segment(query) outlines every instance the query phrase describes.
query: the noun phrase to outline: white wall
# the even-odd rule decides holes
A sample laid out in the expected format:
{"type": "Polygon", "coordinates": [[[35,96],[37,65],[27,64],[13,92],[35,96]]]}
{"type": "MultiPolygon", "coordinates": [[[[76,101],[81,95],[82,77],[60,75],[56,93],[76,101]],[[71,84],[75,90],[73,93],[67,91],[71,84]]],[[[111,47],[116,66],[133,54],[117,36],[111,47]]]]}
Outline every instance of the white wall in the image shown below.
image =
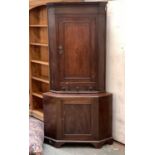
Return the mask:
{"type": "Polygon", "coordinates": [[[124,16],[122,1],[118,0],[113,2],[109,2],[108,6],[107,17],[107,78],[107,91],[112,92],[113,94],[113,138],[123,143],[125,142],[125,135],[124,131],[125,121],[124,109],[125,104],[124,83],[125,78],[124,71],[125,64],[124,63],[124,54],[123,25],[123,14],[124,16]]]}
{"type": "MultiPolygon", "coordinates": [[[[125,104],[124,83],[125,77],[124,72],[125,74],[124,67],[125,69],[124,58],[124,35],[123,37],[124,31],[124,27],[123,29],[124,22],[123,17],[124,19],[123,0],[113,0],[115,1],[110,1],[108,2],[107,15],[107,64],[106,83],[106,87],[109,92],[113,93],[113,135],[114,139],[120,142],[125,143],[125,119],[124,108],[125,104]]],[[[84,0],[87,1],[100,1],[98,0],[84,0]]]]}

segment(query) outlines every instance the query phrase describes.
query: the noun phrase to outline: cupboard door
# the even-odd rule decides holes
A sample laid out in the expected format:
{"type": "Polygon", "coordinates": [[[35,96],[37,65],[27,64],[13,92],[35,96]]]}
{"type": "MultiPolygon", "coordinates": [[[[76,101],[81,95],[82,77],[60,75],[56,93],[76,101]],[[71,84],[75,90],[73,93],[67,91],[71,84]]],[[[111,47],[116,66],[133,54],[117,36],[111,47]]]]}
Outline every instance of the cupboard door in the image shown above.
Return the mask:
{"type": "Polygon", "coordinates": [[[97,118],[96,114],[97,108],[97,104],[95,100],[94,99],[82,98],[75,99],[75,98],[68,98],[62,100],[62,110],[61,115],[62,121],[61,126],[62,124],[61,130],[62,128],[62,138],[68,140],[76,139],[76,140],[84,138],[83,139],[91,140],[90,139],[96,138],[97,122],[97,118]]]}
{"type": "Polygon", "coordinates": [[[57,46],[58,58],[59,82],[59,88],[62,90],[92,90],[96,88],[97,78],[97,57],[96,42],[96,18],[93,16],[69,16],[65,15],[67,16],[61,16],[57,17],[57,35],[58,39],[57,46]]]}

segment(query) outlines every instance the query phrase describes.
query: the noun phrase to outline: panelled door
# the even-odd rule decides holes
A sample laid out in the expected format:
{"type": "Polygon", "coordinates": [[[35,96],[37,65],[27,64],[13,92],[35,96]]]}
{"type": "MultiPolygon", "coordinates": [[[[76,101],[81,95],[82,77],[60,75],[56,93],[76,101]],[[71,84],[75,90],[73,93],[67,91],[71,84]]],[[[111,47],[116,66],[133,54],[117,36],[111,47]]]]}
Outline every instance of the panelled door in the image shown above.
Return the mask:
{"type": "Polygon", "coordinates": [[[85,98],[66,98],[62,100],[61,101],[61,122],[62,120],[60,128],[62,129],[61,138],[68,140],[76,139],[77,140],[88,139],[86,140],[96,139],[97,135],[97,133],[96,135],[98,129],[97,126],[98,119],[96,113],[98,105],[95,99],[85,98]]]}
{"type": "Polygon", "coordinates": [[[96,17],[92,15],[93,16],[81,15],[61,15],[56,17],[57,37],[58,63],[59,77],[59,81],[58,83],[60,90],[70,90],[72,91],[77,90],[75,91],[81,90],[85,91],[86,90],[92,90],[96,89],[97,81],[97,54],[94,52],[97,52],[96,45],[97,45],[96,26],[96,17]]]}

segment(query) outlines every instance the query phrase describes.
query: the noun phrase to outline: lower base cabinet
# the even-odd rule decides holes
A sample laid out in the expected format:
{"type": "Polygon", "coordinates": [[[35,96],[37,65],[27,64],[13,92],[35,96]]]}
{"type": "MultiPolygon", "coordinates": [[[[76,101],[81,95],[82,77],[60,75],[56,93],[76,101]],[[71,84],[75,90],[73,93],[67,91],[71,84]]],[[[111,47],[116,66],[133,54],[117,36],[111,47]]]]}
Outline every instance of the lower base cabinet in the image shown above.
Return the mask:
{"type": "Polygon", "coordinates": [[[103,147],[102,145],[107,143],[111,145],[113,141],[112,136],[112,94],[108,93],[81,94],[64,94],[66,93],[61,94],[50,92],[44,94],[43,100],[44,106],[44,118],[45,142],[52,145],[56,147],[60,147],[66,143],[89,143],[93,145],[97,148],[103,147]]]}

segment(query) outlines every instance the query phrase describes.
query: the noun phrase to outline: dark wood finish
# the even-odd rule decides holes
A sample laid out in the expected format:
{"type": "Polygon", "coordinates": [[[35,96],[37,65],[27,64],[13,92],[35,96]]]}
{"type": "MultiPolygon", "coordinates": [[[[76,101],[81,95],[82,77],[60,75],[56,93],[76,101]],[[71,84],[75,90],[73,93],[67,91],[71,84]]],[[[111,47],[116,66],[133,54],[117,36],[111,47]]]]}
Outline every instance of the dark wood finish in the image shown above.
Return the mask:
{"type": "MultiPolygon", "coordinates": [[[[49,59],[50,81],[50,92],[48,92],[43,95],[45,142],[59,148],[66,143],[90,143],[97,148],[101,148],[103,144],[112,144],[112,94],[106,93],[105,82],[106,47],[106,2],[90,2],[86,3],[79,2],[81,3],[51,3],[47,5],[48,9],[48,16],[49,50],[49,59]]],[[[39,71],[35,75],[41,75],[39,71]]]]}
{"type": "Polygon", "coordinates": [[[105,91],[105,51],[106,47],[105,40],[105,32],[106,22],[105,18],[106,14],[105,8],[107,3],[92,3],[53,3],[48,5],[49,40],[50,62],[50,72],[51,82],[50,86],[51,90],[60,91],[72,91],[70,92],[79,91],[96,91],[105,91]]]}
{"type": "Polygon", "coordinates": [[[94,94],[94,96],[89,94],[86,96],[83,94],[76,95],[72,94],[59,94],[59,96],[55,96],[55,93],[48,92],[44,94],[44,110],[45,132],[45,138],[47,142],[53,144],[55,147],[60,142],[62,146],[64,143],[77,142],[92,143],[96,147],[102,146],[102,144],[106,143],[110,143],[110,140],[112,140],[112,136],[111,132],[112,126],[112,119],[111,115],[112,107],[112,95],[109,93],[94,94]]]}
{"type": "Polygon", "coordinates": [[[59,37],[58,48],[62,47],[61,48],[63,49],[58,49],[58,62],[59,66],[58,70],[60,71],[59,76],[59,89],[76,90],[85,89],[91,87],[93,87],[91,89],[96,86],[97,77],[96,72],[97,67],[95,62],[97,62],[97,60],[95,52],[95,46],[94,42],[95,38],[95,19],[94,17],[86,16],[82,18],[81,16],[64,17],[60,16],[58,20],[58,39],[59,37]]]}
{"type": "Polygon", "coordinates": [[[84,101],[78,101],[81,103],[78,103],[77,100],[72,103],[72,101],[70,100],[65,100],[63,104],[63,133],[65,137],[69,135],[69,134],[73,135],[74,134],[90,134],[91,128],[91,119],[90,121],[91,115],[91,103],[90,105],[89,101],[85,101],[87,103],[84,103],[83,104],[84,101]],[[75,123],[77,119],[81,120],[79,121],[77,125],[77,123],[75,123]],[[80,110],[80,114],[79,112],[80,110]]]}

